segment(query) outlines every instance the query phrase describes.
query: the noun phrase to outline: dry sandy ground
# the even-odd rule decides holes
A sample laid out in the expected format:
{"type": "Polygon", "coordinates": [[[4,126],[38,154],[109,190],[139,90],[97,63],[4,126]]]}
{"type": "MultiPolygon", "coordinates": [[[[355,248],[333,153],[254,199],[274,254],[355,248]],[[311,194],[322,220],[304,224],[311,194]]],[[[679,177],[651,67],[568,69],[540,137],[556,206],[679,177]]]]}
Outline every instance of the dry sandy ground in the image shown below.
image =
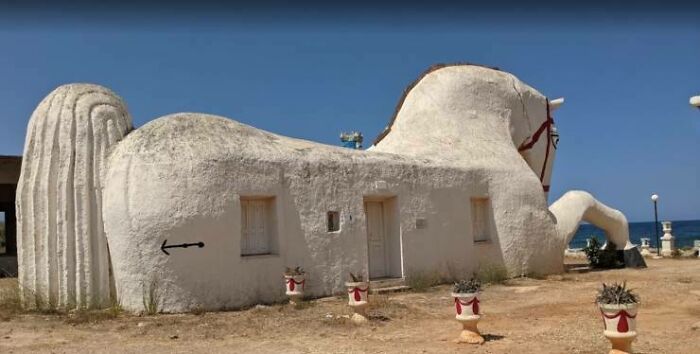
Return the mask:
{"type": "Polygon", "coordinates": [[[642,306],[637,319],[639,336],[633,347],[636,353],[700,353],[700,329],[694,331],[691,326],[700,321],[700,260],[647,260],[650,268],[643,270],[620,270],[572,273],[540,280],[527,278],[508,281],[505,285],[487,286],[483,293],[481,306],[484,316],[479,326],[488,341],[480,346],[453,343],[461,328],[453,318],[453,304],[448,286],[439,286],[422,293],[408,292],[373,296],[372,321],[367,326],[356,327],[341,316],[351,313],[340,297],[315,300],[298,309],[283,304],[241,311],[192,315],[166,315],[139,317],[123,315],[113,318],[26,314],[0,317],[0,353],[227,353],[384,353],[389,352],[434,353],[607,353],[609,344],[602,334],[602,320],[592,300],[601,281],[627,281],[642,297],[642,306]]]}

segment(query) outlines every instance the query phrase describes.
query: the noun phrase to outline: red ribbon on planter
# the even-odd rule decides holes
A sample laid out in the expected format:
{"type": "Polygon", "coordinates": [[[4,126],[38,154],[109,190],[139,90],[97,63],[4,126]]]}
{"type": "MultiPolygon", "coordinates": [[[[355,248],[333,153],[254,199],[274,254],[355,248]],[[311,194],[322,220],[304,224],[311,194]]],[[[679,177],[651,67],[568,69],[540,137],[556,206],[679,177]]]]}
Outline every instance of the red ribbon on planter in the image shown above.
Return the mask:
{"type": "Polygon", "coordinates": [[[462,315],[462,306],[465,306],[472,305],[472,310],[473,314],[478,315],[479,313],[479,304],[480,302],[477,297],[474,297],[471,301],[467,302],[462,302],[459,298],[455,297],[455,301],[456,311],[458,315],[462,315]]]}
{"type": "Polygon", "coordinates": [[[305,284],[305,279],[304,279],[300,282],[295,281],[293,278],[288,278],[287,281],[287,283],[289,286],[290,291],[294,291],[295,289],[295,285],[300,285],[302,286],[302,290],[304,290],[305,284]]]}
{"type": "MultiPolygon", "coordinates": [[[[621,333],[625,333],[629,331],[628,318],[635,319],[637,315],[631,316],[627,311],[623,310],[619,311],[614,315],[609,316],[604,313],[601,308],[601,313],[605,318],[610,319],[616,319],[619,315],[620,319],[617,325],[617,331],[621,333]]],[[[607,325],[604,320],[605,329],[607,329],[607,325]]]]}
{"type": "Polygon", "coordinates": [[[354,293],[354,300],[357,301],[361,301],[361,296],[360,292],[367,292],[369,288],[362,289],[358,287],[354,287],[353,289],[348,291],[348,293],[354,293]]]}

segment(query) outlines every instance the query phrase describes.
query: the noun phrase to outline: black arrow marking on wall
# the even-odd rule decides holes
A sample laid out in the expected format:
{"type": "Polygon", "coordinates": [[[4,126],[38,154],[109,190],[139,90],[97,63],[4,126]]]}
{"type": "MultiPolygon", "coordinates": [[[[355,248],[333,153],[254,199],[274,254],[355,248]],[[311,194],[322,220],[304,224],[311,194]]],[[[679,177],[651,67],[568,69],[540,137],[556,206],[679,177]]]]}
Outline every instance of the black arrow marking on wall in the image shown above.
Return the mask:
{"type": "Polygon", "coordinates": [[[196,246],[200,248],[204,248],[204,244],[203,242],[191,243],[187,243],[170,245],[166,245],[167,243],[167,239],[165,239],[160,248],[162,252],[166,254],[166,255],[170,255],[170,253],[166,251],[166,249],[171,248],[187,248],[191,246],[196,246]]]}

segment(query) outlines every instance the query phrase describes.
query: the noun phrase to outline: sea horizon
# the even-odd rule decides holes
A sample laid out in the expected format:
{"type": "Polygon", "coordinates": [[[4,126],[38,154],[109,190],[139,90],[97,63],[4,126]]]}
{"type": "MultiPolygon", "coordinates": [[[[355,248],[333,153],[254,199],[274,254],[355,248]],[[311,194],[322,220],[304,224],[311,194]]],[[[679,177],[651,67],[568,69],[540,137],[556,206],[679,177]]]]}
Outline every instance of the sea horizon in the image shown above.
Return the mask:
{"type": "MultiPolygon", "coordinates": [[[[660,219],[657,225],[659,237],[663,236],[661,222],[667,221],[671,221],[671,234],[675,237],[676,247],[692,247],[695,240],[700,240],[700,219],[682,220],[672,220],[660,219]]],[[[656,247],[656,234],[654,230],[655,221],[645,221],[641,222],[629,222],[630,241],[634,244],[641,244],[640,238],[649,238],[651,247],[656,247]]],[[[580,248],[586,246],[586,240],[591,236],[596,236],[600,241],[605,241],[605,234],[603,230],[589,223],[582,223],[569,244],[569,248],[580,248]]]]}

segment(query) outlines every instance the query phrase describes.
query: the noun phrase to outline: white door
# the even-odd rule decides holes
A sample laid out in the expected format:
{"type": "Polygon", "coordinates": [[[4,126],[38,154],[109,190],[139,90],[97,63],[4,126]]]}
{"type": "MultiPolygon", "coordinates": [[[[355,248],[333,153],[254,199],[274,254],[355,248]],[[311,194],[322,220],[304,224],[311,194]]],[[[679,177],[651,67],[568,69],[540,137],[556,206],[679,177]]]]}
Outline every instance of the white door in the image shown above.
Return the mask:
{"type": "Polygon", "coordinates": [[[265,200],[241,200],[242,216],[242,234],[241,245],[242,255],[266,254],[270,252],[269,247],[269,237],[267,227],[267,206],[265,200]]]}
{"type": "Polygon", "coordinates": [[[369,272],[370,278],[380,278],[387,276],[386,257],[386,242],[383,213],[383,202],[366,202],[365,208],[366,216],[366,224],[368,244],[369,272]]]}

